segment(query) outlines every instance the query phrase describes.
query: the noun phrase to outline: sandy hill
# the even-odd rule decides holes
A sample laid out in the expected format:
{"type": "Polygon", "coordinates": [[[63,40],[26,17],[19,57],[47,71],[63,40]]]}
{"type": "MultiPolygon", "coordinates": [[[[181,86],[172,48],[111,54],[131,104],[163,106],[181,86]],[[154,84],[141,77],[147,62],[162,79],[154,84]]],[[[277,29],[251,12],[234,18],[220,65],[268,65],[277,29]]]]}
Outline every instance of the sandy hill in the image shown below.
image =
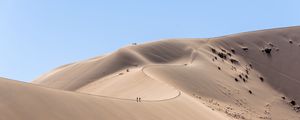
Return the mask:
{"type": "Polygon", "coordinates": [[[300,76],[299,72],[300,66],[300,27],[284,28],[249,32],[208,39],[177,39],[165,40],[137,45],[128,46],[108,55],[66,65],[58,68],[43,75],[31,83],[24,83],[0,78],[0,120],[97,120],[101,119],[114,120],[211,120],[227,119],[265,120],[300,120],[300,76]],[[138,96],[142,101],[136,100],[138,96]]]}

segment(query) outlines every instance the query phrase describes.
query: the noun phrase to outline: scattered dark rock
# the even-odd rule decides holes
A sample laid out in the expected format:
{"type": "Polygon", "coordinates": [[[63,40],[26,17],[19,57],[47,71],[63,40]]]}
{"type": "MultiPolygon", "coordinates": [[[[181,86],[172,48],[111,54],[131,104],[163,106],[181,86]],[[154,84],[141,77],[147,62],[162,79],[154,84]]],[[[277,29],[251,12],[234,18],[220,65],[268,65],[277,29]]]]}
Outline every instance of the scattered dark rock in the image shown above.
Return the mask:
{"type": "Polygon", "coordinates": [[[242,78],[243,82],[247,82],[245,78],[242,78]]]}
{"type": "Polygon", "coordinates": [[[297,113],[298,112],[300,111],[300,106],[296,106],[298,107],[294,107],[294,109],[297,113]]]}
{"type": "Polygon", "coordinates": [[[267,54],[271,54],[272,49],[270,48],[265,48],[264,50],[267,54]]]}
{"type": "Polygon", "coordinates": [[[218,55],[220,58],[227,59],[227,58],[226,54],[220,52],[219,54],[218,52],[218,55]]]}
{"type": "Polygon", "coordinates": [[[252,68],[253,68],[252,64],[249,64],[249,67],[252,68]]]}
{"type": "Polygon", "coordinates": [[[243,78],[242,75],[238,75],[240,76],[238,77],[242,79],[243,78]]]}
{"type": "Polygon", "coordinates": [[[231,57],[233,55],[231,53],[227,53],[227,55],[231,57]]]}
{"type": "Polygon", "coordinates": [[[287,99],[283,96],[284,97],[280,97],[284,100],[287,99]]]}
{"type": "Polygon", "coordinates": [[[248,79],[249,78],[248,75],[245,75],[245,78],[248,79]]]}
{"type": "Polygon", "coordinates": [[[246,51],[250,50],[246,47],[241,48],[245,51],[246,51]]]}
{"type": "Polygon", "coordinates": [[[297,103],[293,100],[289,102],[291,103],[290,104],[293,106],[297,105],[295,104],[297,103]]]}
{"type": "Polygon", "coordinates": [[[213,57],[216,59],[217,61],[217,57],[213,57]]]}
{"type": "Polygon", "coordinates": [[[269,43],[269,46],[273,47],[275,46],[271,43],[269,43]]]}
{"type": "Polygon", "coordinates": [[[233,64],[239,64],[239,61],[236,60],[232,58],[231,57],[230,62],[233,64]]]}
{"type": "Polygon", "coordinates": [[[288,43],[293,44],[293,41],[291,40],[288,41],[290,42],[288,43]]]}
{"type": "Polygon", "coordinates": [[[184,64],[184,66],[187,66],[187,64],[184,64]]]}
{"type": "Polygon", "coordinates": [[[234,55],[235,54],[235,50],[233,49],[231,49],[231,51],[234,55]]]}
{"type": "Polygon", "coordinates": [[[246,74],[249,74],[249,70],[245,70],[246,74]]]}
{"type": "Polygon", "coordinates": [[[264,78],[263,77],[259,77],[259,78],[261,81],[262,83],[264,80],[264,78]]]}
{"type": "Polygon", "coordinates": [[[117,75],[123,75],[125,73],[120,73],[117,75]]]}
{"type": "Polygon", "coordinates": [[[237,83],[239,81],[236,77],[235,80],[237,83]]]}
{"type": "Polygon", "coordinates": [[[276,48],[276,51],[279,51],[279,48],[276,48]]]}
{"type": "Polygon", "coordinates": [[[126,69],[126,72],[129,72],[129,69],[126,69]]]}
{"type": "Polygon", "coordinates": [[[220,69],[222,68],[218,67],[219,70],[222,70],[220,69]]]}
{"type": "Polygon", "coordinates": [[[254,93],[250,90],[247,91],[251,94],[252,94],[254,93]]]}
{"type": "Polygon", "coordinates": [[[222,52],[227,53],[226,50],[222,49],[221,50],[222,52]]]}
{"type": "Polygon", "coordinates": [[[215,54],[217,53],[216,49],[212,48],[211,49],[212,53],[216,53],[215,54]]]}

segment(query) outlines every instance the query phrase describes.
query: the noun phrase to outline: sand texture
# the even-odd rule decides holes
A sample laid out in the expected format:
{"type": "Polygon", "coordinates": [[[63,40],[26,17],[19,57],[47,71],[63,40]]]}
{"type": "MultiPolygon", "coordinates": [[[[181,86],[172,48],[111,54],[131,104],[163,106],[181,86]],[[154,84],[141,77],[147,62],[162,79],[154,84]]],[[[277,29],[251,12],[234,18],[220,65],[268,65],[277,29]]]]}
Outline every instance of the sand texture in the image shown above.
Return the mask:
{"type": "Polygon", "coordinates": [[[195,39],[171,39],[141,44],[127,46],[107,55],[69,64],[55,69],[28,83],[21,82],[0,78],[0,120],[300,120],[300,27],[288,27],[235,34],[215,38],[195,39]],[[141,98],[140,102],[137,97],[141,98]]]}

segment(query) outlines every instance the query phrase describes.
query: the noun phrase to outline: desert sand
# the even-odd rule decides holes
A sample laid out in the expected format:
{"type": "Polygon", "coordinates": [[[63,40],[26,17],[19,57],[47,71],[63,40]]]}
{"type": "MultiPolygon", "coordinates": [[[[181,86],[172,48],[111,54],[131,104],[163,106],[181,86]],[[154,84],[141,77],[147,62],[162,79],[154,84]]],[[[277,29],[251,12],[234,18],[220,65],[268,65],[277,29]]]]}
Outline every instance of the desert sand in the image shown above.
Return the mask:
{"type": "Polygon", "coordinates": [[[106,55],[62,66],[51,71],[28,83],[11,80],[4,78],[0,78],[0,120],[237,120],[300,120],[300,27],[287,27],[234,34],[215,38],[191,39],[171,39],[141,44],[132,44],[106,55]],[[137,98],[141,98],[140,102],[137,98]]]}

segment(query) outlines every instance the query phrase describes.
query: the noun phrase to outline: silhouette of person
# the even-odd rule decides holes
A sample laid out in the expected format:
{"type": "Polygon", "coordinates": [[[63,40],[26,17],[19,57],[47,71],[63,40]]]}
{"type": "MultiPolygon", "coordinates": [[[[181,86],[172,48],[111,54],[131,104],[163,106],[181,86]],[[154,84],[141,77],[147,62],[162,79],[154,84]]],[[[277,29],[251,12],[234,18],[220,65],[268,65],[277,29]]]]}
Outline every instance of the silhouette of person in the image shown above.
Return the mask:
{"type": "Polygon", "coordinates": [[[141,102],[141,98],[139,98],[139,102],[141,102]]]}
{"type": "Polygon", "coordinates": [[[139,102],[139,98],[137,96],[136,101],[139,102]]]}

